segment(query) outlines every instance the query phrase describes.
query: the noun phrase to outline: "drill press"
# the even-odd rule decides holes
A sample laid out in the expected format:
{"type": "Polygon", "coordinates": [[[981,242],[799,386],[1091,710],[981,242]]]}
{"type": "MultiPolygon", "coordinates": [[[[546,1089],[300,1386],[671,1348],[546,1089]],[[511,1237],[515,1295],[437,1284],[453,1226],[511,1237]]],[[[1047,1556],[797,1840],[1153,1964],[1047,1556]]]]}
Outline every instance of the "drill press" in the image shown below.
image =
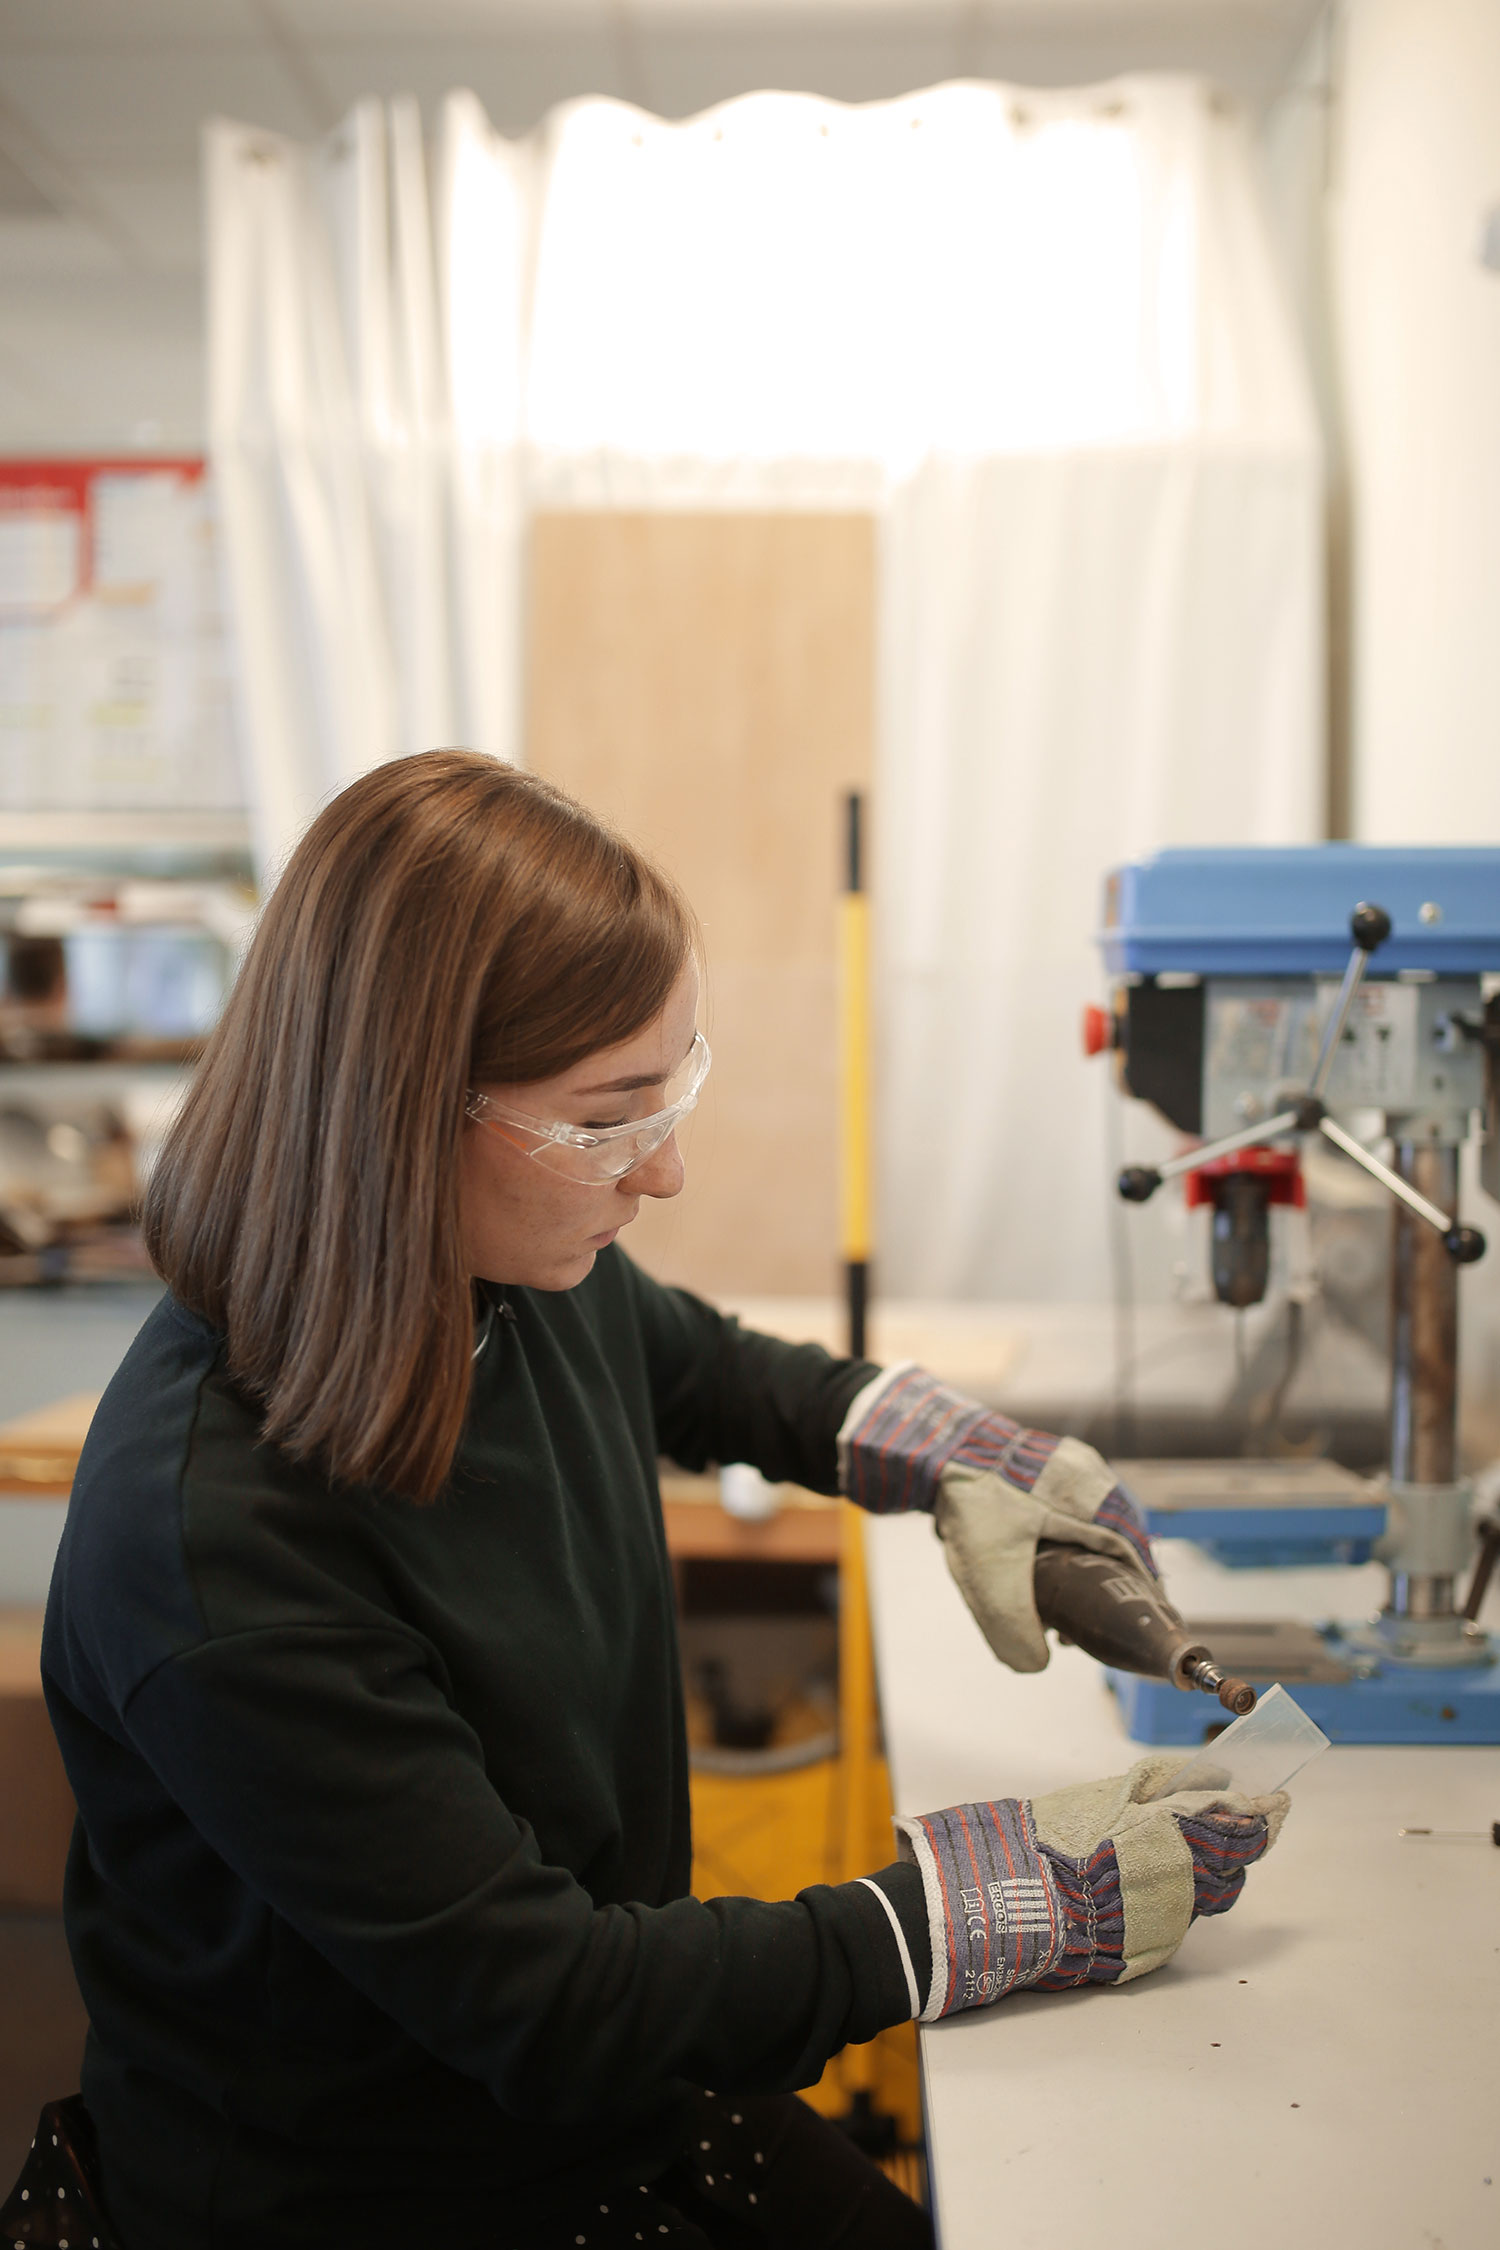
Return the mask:
{"type": "MultiPolygon", "coordinates": [[[[1500,990],[1500,848],[1328,846],[1168,850],[1110,874],[1101,945],[1112,986],[1110,1011],[1092,1011],[1086,1044],[1113,1053],[1121,1091],[1150,1103],[1193,1144],[1160,1166],[1128,1166],[1117,1182],[1123,1198],[1142,1204],[1173,1179],[1210,1212],[1214,1288],[1221,1302],[1243,1309],[1266,1294],[1271,1211],[1303,1199],[1299,1147],[1316,1134],[1381,1183],[1393,1202],[1390,1470],[1372,1484],[1333,1470],[1323,1513],[1371,1535],[1390,1576],[1387,1603],[1370,1622],[1212,1629],[1218,1661],[1253,1680],[1282,1677],[1312,1718],[1337,1741],[1500,1742],[1500,1647],[1476,1622],[1500,1532],[1487,1526],[1477,1551],[1471,1487],[1459,1474],[1457,1438],[1457,1273],[1485,1253],[1483,1234],[1458,1220],[1459,1151],[1484,1113],[1482,1184],[1500,1201],[1500,990]],[[1369,1144],[1389,1141],[1390,1164],[1369,1144]]],[[[1216,1481],[1209,1464],[1142,1466],[1135,1485],[1153,1533],[1201,1536],[1209,1519],[1229,1546],[1307,1534],[1310,1517],[1277,1497],[1284,1464],[1240,1462],[1216,1481]]],[[[1156,1683],[1116,1679],[1132,1732],[1148,1740],[1184,1740],[1181,1700],[1156,1683]]]]}

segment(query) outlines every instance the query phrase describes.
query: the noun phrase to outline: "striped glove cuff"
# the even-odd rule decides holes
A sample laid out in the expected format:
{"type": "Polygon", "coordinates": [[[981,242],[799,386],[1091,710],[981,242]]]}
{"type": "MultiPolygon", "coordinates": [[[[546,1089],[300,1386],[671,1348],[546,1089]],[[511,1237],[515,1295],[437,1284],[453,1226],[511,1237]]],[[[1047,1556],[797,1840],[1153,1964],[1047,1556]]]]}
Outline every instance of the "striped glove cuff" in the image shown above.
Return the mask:
{"type": "Polygon", "coordinates": [[[1028,1801],[1004,1798],[895,1822],[924,1878],[933,1974],[920,2019],[925,2022],[993,2002],[1020,1988],[1059,1989],[1088,1982],[1113,1982],[1123,1966],[1124,1920],[1119,1872],[1112,1844],[1105,1839],[1087,1859],[1073,1859],[1038,1844],[1028,1801]]]}
{"type": "Polygon", "coordinates": [[[934,1510],[942,1470],[954,1462],[998,1472],[1028,1492],[1059,1441],[1049,1434],[1024,1430],[1018,1423],[949,1388],[913,1363],[886,1368],[857,1394],[848,1411],[838,1439],[841,1490],[869,1514],[934,1510]]]}
{"type": "MultiPolygon", "coordinates": [[[[1016,1492],[1033,1494],[1062,1442],[1057,1434],[1029,1428],[949,1388],[913,1362],[884,1369],[854,1397],[837,1439],[840,1490],[870,1514],[935,1510],[943,1472],[952,1466],[994,1473],[1016,1492]]],[[[1074,1446],[1072,1459],[1063,1456],[1036,1496],[1048,1505],[1067,1504],[1065,1489],[1080,1456],[1090,1467],[1090,1491],[1079,1512],[1119,1537],[1149,1576],[1157,1576],[1144,1523],[1130,1497],[1094,1452],[1074,1446]]]]}

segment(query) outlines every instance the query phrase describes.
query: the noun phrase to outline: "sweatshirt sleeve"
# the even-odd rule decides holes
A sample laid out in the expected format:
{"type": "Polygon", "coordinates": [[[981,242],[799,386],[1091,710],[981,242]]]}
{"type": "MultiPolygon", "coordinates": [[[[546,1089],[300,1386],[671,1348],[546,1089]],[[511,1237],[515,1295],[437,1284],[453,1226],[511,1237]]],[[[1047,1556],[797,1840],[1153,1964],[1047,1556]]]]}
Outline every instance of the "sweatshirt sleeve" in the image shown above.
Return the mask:
{"type": "Polygon", "coordinates": [[[645,1348],[659,1450],[686,1469],[698,1470],[715,1463],[748,1462],[773,1482],[787,1481],[830,1496],[839,1492],[837,1436],[851,1401],[880,1370],[868,1361],[833,1357],[818,1344],[792,1344],[748,1329],[687,1291],[654,1282],[621,1254],[645,1348]]]}
{"type": "Polygon", "coordinates": [[[931,1972],[925,1905],[918,1870],[897,1862],[865,1882],[813,1887],[782,1904],[731,1898],[597,1906],[571,1873],[547,1862],[529,1825],[512,1814],[488,1781],[478,1739],[441,1690],[420,1637],[372,1628],[297,1624],[212,1638],[162,1664],[136,1689],[124,1715],[130,1738],[222,1862],[349,1981],[439,2060],[484,2084],[511,2114],[555,2121],[644,2103],[674,2080],[753,2091],[788,2090],[814,2082],[831,2053],[910,2016],[931,1972]]]}

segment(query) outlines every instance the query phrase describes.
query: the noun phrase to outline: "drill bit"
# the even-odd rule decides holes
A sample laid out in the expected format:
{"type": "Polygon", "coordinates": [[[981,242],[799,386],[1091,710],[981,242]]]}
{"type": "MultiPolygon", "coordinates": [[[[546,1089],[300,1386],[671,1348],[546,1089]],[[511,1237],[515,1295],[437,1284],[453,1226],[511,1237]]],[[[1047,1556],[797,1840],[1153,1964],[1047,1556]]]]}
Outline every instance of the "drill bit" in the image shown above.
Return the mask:
{"type": "Polygon", "coordinates": [[[1465,1831],[1438,1831],[1424,1827],[1403,1827],[1397,1832],[1401,1836],[1418,1836],[1438,1840],[1471,1841],[1487,1842],[1500,1849],[1500,1820],[1491,1822],[1488,1834],[1483,1830],[1465,1831]]]}

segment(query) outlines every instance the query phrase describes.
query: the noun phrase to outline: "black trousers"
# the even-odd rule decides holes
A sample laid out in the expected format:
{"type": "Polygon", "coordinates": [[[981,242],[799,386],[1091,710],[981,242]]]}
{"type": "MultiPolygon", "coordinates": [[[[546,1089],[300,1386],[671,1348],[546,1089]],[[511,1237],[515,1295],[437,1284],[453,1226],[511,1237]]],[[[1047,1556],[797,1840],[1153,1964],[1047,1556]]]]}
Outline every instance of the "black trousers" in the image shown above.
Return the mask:
{"type": "Polygon", "coordinates": [[[930,2217],[831,2124],[794,2096],[746,2097],[704,2094],[695,2105],[695,2126],[685,2154],[651,2183],[581,2205],[525,2246],[525,2250],[934,2250],[930,2217]]]}
{"type": "MultiPolygon", "coordinates": [[[[695,2099],[685,2150],[665,2173],[600,2197],[548,2199],[549,2217],[519,2222],[501,2215],[477,2242],[470,2226],[442,2227],[440,2198],[420,2244],[456,2250],[935,2250],[928,2217],[840,2132],[794,2096],[738,2097],[705,2093],[695,2099]]],[[[92,2125],[77,2097],[45,2108],[21,2178],[0,2213],[0,2237],[21,2247],[123,2250],[103,2210],[92,2125]]],[[[330,2240],[357,2240],[340,2228],[330,2240]]]]}

